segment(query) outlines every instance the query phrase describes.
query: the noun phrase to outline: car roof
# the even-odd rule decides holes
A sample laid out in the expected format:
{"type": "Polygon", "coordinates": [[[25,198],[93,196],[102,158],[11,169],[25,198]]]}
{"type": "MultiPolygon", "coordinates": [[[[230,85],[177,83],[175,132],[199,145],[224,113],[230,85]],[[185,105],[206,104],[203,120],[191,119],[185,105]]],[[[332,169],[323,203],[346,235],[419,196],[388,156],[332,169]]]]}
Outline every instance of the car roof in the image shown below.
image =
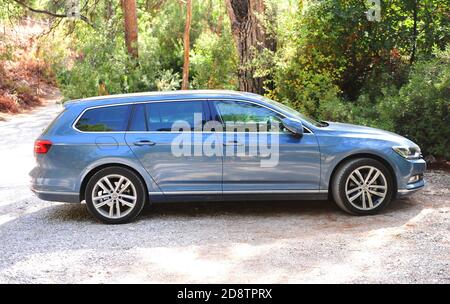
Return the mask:
{"type": "MultiPolygon", "coordinates": [[[[65,108],[73,108],[77,113],[85,110],[88,108],[113,105],[131,103],[159,101],[172,101],[188,99],[238,99],[251,101],[255,101],[289,117],[293,115],[290,112],[275,106],[273,104],[266,101],[263,96],[253,93],[228,90],[181,90],[177,91],[165,91],[147,92],[124,94],[91,97],[68,101],[64,105],[65,108]]],[[[309,129],[314,129],[313,125],[307,122],[304,122],[309,129]]]]}
{"type": "Polygon", "coordinates": [[[165,91],[147,92],[101,96],[92,97],[73,100],[64,103],[65,108],[76,104],[88,107],[102,105],[112,105],[117,103],[136,102],[149,102],[159,100],[178,100],[187,98],[192,99],[235,98],[253,99],[251,100],[261,99],[261,96],[252,93],[227,90],[181,90],[177,91],[165,91]]]}

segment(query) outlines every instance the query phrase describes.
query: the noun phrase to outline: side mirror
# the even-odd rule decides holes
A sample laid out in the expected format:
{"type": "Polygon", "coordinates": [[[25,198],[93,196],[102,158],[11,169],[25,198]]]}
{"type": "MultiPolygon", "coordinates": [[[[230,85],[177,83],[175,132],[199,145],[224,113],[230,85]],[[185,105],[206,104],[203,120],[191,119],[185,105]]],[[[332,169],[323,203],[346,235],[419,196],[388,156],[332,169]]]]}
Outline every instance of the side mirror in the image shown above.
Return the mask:
{"type": "Polygon", "coordinates": [[[284,127],[295,135],[299,136],[300,138],[303,134],[303,126],[301,121],[290,118],[284,118],[282,121],[284,127]]]}

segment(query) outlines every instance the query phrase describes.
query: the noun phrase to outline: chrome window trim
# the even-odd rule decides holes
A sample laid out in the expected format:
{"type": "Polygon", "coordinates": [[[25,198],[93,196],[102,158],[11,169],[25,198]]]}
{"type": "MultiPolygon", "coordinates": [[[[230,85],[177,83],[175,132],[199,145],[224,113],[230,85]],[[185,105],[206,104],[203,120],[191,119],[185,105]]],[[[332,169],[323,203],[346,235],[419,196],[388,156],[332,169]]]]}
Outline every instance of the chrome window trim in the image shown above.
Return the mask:
{"type": "MultiPolygon", "coordinates": [[[[82,131],[76,128],[75,126],[81,118],[86,111],[93,109],[108,107],[121,106],[125,105],[146,104],[150,103],[173,102],[179,101],[183,102],[188,101],[216,101],[225,100],[234,101],[245,102],[258,105],[279,114],[284,118],[288,117],[283,113],[258,102],[247,100],[235,98],[189,98],[187,99],[179,99],[161,100],[133,102],[128,102],[124,103],[94,106],[86,108],[80,113],[72,124],[72,128],[77,132],[81,133],[96,134],[108,133],[109,134],[114,133],[118,134],[129,133],[159,133],[157,134],[166,133],[181,133],[183,132],[163,131],[101,131],[97,132],[93,131],[82,131]]],[[[248,133],[250,132],[212,132],[194,131],[184,132],[187,133],[231,133],[235,134],[248,133]]],[[[303,122],[303,127],[310,133],[303,133],[306,134],[314,134],[311,129],[305,126],[303,120],[299,119],[303,122]]],[[[280,132],[257,132],[263,134],[284,134],[286,133],[280,132]]]]}

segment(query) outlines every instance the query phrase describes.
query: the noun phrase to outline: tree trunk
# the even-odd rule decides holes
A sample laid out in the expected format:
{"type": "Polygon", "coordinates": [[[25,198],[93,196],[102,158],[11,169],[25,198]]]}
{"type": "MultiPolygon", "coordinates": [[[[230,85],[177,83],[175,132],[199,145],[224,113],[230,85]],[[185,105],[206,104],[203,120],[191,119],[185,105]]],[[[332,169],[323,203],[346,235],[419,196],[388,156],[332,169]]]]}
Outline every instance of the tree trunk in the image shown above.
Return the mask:
{"type": "Polygon", "coordinates": [[[413,28],[412,47],[410,59],[410,65],[412,65],[414,63],[416,54],[417,40],[417,32],[418,12],[418,1],[416,0],[414,1],[413,14],[413,28]]]}
{"type": "Polygon", "coordinates": [[[121,0],[121,5],[123,10],[124,16],[125,40],[128,53],[132,58],[138,58],[138,33],[136,0],[121,0]]]}
{"type": "Polygon", "coordinates": [[[254,77],[255,70],[251,64],[252,60],[259,54],[257,53],[265,48],[274,50],[275,45],[265,34],[263,26],[258,19],[256,15],[264,15],[265,9],[264,0],[225,0],[226,7],[231,24],[232,34],[235,41],[240,61],[239,71],[238,69],[239,90],[244,91],[251,92],[260,94],[264,94],[264,78],[254,77]]]}
{"type": "Polygon", "coordinates": [[[192,4],[191,0],[186,0],[186,19],[184,35],[184,62],[183,66],[182,85],[182,89],[184,90],[188,89],[189,83],[189,64],[190,42],[190,32],[191,24],[192,8],[192,4]]]}

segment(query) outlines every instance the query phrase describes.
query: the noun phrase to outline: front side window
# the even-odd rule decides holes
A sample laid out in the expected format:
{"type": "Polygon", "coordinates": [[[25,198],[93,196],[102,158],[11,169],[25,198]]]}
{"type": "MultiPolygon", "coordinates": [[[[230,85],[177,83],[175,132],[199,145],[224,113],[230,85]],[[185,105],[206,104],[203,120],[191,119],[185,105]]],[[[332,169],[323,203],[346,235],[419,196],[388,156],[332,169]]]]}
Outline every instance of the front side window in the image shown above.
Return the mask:
{"type": "Polygon", "coordinates": [[[245,131],[250,132],[254,131],[261,132],[283,131],[282,122],[283,117],[279,114],[271,110],[253,103],[238,101],[218,101],[214,103],[219,114],[223,124],[225,124],[225,129],[229,130],[230,126],[236,126],[236,130],[241,126],[245,126],[245,131]]]}
{"type": "Polygon", "coordinates": [[[321,121],[321,122],[314,120],[314,119],[304,115],[288,106],[262,96],[262,100],[269,104],[282,109],[283,110],[289,113],[294,116],[306,121],[313,125],[317,127],[324,127],[328,125],[326,122],[321,121]]]}
{"type": "Polygon", "coordinates": [[[122,105],[120,106],[112,106],[90,109],[84,112],[81,117],[77,122],[75,126],[78,130],[86,132],[119,132],[126,131],[131,107],[128,105],[122,105]]]}
{"type": "Polygon", "coordinates": [[[203,110],[203,101],[172,101],[170,102],[162,102],[148,103],[146,106],[146,111],[148,118],[148,127],[149,131],[172,131],[172,127],[176,126],[183,121],[184,125],[188,124],[191,131],[201,131],[202,127],[205,122],[206,116],[203,110]]]}

